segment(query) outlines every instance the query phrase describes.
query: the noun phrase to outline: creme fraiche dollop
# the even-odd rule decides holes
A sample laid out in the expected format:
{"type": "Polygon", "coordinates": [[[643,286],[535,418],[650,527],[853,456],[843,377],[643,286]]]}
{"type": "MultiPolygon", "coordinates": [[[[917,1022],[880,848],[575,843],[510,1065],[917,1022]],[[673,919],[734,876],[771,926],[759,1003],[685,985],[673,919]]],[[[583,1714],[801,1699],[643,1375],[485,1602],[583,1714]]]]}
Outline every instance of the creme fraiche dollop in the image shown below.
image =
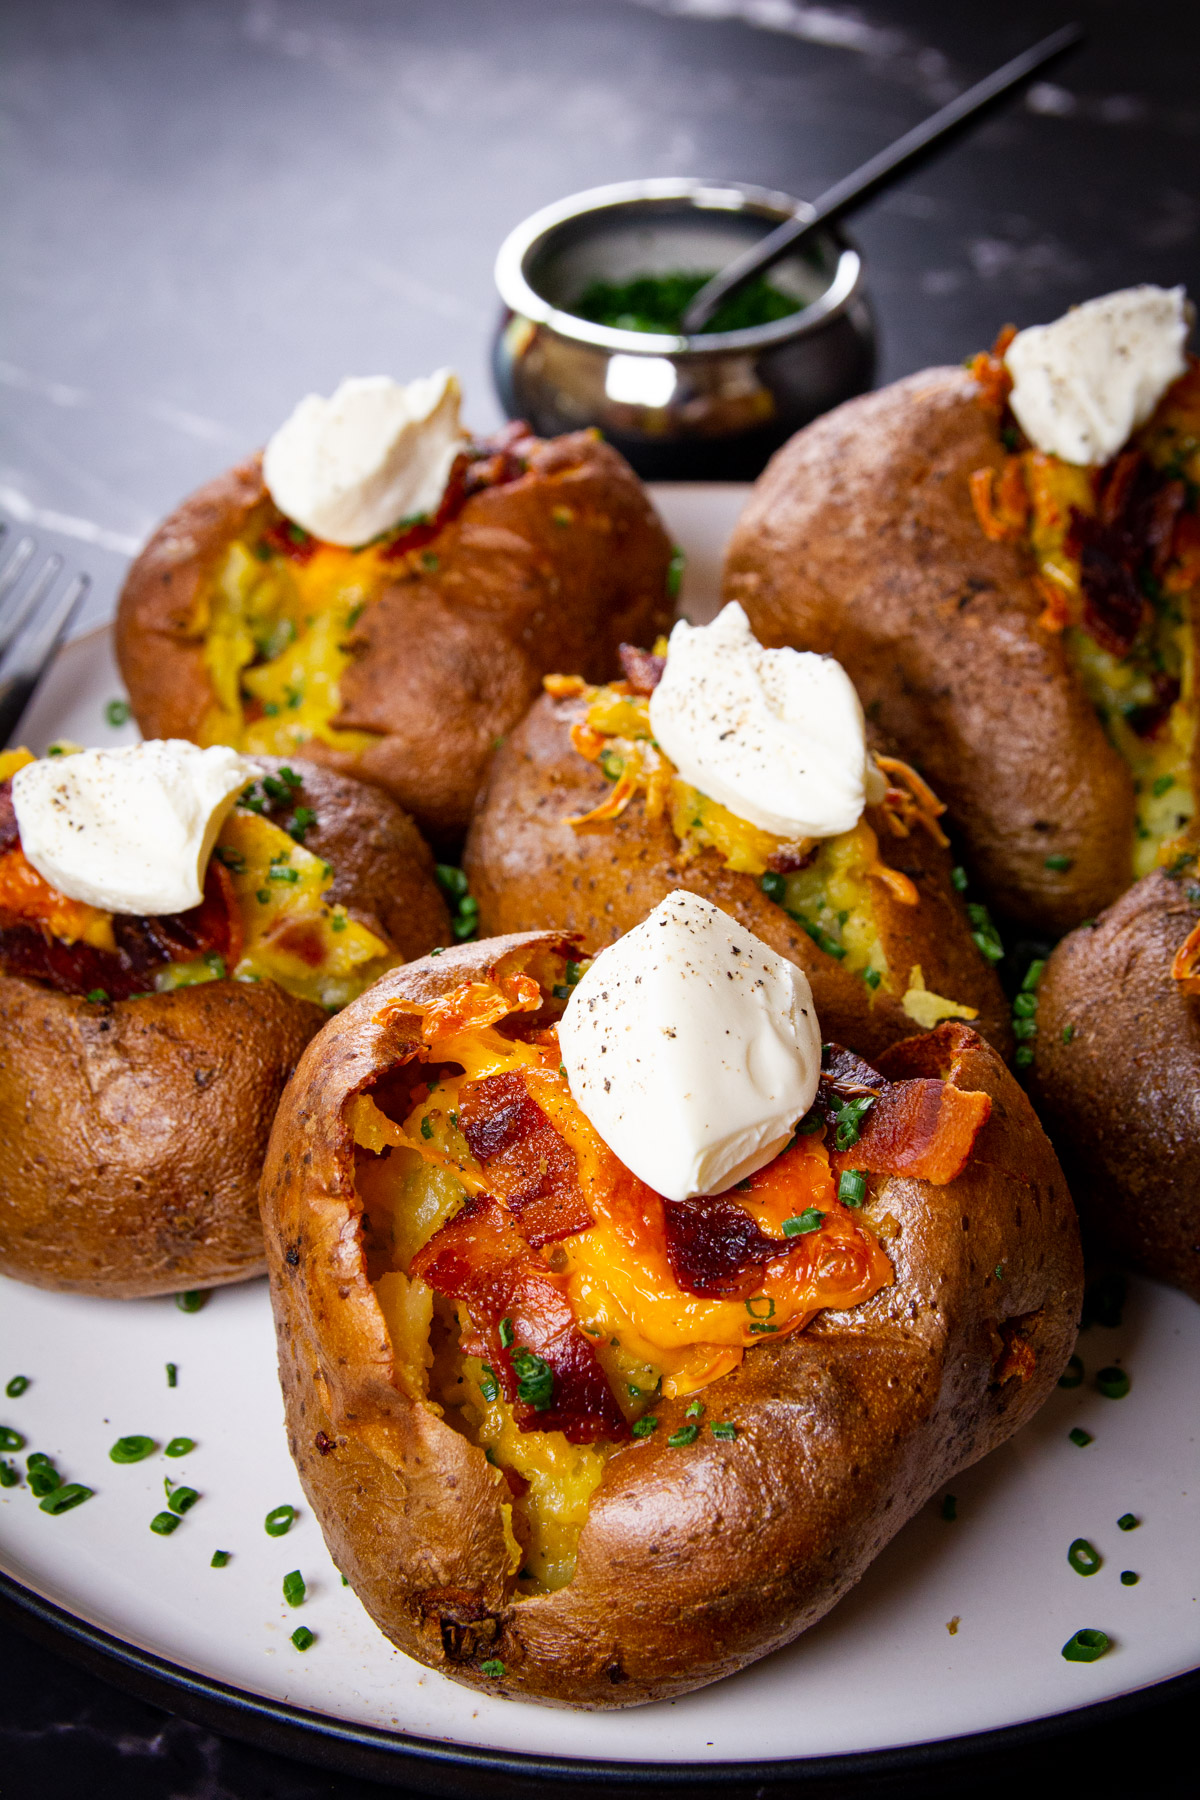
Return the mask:
{"type": "Polygon", "coordinates": [[[263,456],[263,480],[276,505],[290,519],[325,542],[357,547],[396,527],[402,520],[436,513],[453,464],[466,439],[459,419],[461,392],[455,373],[443,369],[404,385],[384,376],[347,378],[329,398],[309,393],[270,439],[263,456]]]}
{"type": "Polygon", "coordinates": [[[259,773],[255,765],[223,745],[204,749],[183,740],[155,740],[128,747],[90,750],[27,764],[12,777],[12,800],[23,853],[38,874],[67,897],[107,911],[143,915],[183,912],[201,903],[206,870],[220,827],[239,793],[259,773]]]}
{"type": "Polygon", "coordinates": [[[1075,465],[1101,465],[1116,455],[1136,430],[1148,420],[1167,388],[1185,372],[1190,309],[1182,286],[1168,290],[1142,284],[1087,301],[1050,324],[1034,326],[1016,334],[1003,359],[1014,382],[1008,402],[1020,426],[1035,447],[1075,465]]]}
{"type": "Polygon", "coordinates": [[[815,1097],[821,1064],[821,1035],[806,975],[707,900],[685,890],[662,900],[643,922],[600,953],[573,991],[559,1025],[560,1051],[573,1098],[615,1155],[656,1192],[672,1200],[725,1190],[775,1159],[815,1097]]]}
{"type": "Polygon", "coordinates": [[[764,648],[753,635],[743,608],[736,602],[726,605],[711,624],[697,627],[680,620],[672,631],[663,675],[649,701],[649,717],[655,739],[686,781],[742,819],[786,840],[833,837],[853,828],[874,791],[877,773],[867,754],[862,708],[851,680],[835,659],[809,652],[764,648]]]}

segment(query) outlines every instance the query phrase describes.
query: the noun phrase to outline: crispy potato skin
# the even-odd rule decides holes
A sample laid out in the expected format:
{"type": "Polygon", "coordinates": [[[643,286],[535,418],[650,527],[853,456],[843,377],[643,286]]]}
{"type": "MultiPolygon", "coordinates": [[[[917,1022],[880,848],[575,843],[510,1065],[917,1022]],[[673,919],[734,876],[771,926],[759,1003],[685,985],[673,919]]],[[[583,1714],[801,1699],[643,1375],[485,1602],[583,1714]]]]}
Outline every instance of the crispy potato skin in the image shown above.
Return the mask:
{"type": "Polygon", "coordinates": [[[1181,992],[1171,975],[1173,957],[1198,920],[1176,881],[1157,871],[1136,884],[1092,927],[1082,927],[1062,941],[1051,956],[1039,988],[1038,1033],[1030,1092],[1071,1176],[1085,1230],[1091,1228],[1126,1262],[1200,1299],[1200,1001],[1181,992]],[[1062,1042],[1065,1025],[1074,1027],[1071,1042],[1062,1042]]]}
{"type": "Polygon", "coordinates": [[[1131,773],[1108,741],[1059,636],[1041,629],[1032,558],[1017,544],[988,542],[976,521],[967,484],[974,469],[1002,466],[1003,450],[966,370],[930,369],[847,403],[805,428],[777,453],[758,483],[730,541],[725,574],[725,598],[741,601],[760,640],[831,653],[848,669],[868,714],[927,776],[961,828],[974,869],[990,902],[1012,918],[1040,929],[1061,932],[1110,903],[1129,884],[1134,805],[1131,773]],[[1048,853],[1072,858],[1068,872],[1047,870],[1048,853]]]}
{"type": "MultiPolygon", "coordinates": [[[[585,432],[540,442],[523,477],[473,496],[424,552],[437,556],[432,570],[416,554],[398,562],[396,579],[365,612],[355,631],[355,656],[342,679],[338,727],[378,733],[378,741],[359,756],[314,743],[305,746],[305,757],[387,788],[434,839],[445,844],[461,837],[495,740],[516,724],[539,690],[542,674],[558,668],[579,669],[598,681],[613,674],[621,641],[650,642],[671,623],[667,578],[671,547],[641,484],[618,453],[585,432]]],[[[257,456],[196,492],[161,526],[130,570],[119,604],[116,637],[118,659],[137,721],[147,736],[197,737],[213,696],[195,623],[196,602],[227,546],[269,502],[257,456]]]]}
{"type": "MultiPolygon", "coordinates": [[[[569,728],[587,710],[580,701],[541,697],[493,759],[467,842],[464,862],[485,935],[536,927],[578,932],[593,946],[613,941],[644,918],[662,898],[678,887],[704,895],[807,973],[825,1034],[869,1057],[917,1029],[898,998],[846,971],[763,893],[757,877],[728,870],[715,850],[684,863],[668,820],[648,821],[640,795],[615,820],[575,829],[565,821],[592,809],[611,788],[600,770],[572,749],[569,728]]],[[[878,883],[875,897],[885,954],[901,982],[918,963],[930,990],[979,1009],[978,1029],[1006,1055],[1011,1046],[1008,1007],[995,974],[975,948],[950,881],[951,857],[920,827],[907,839],[896,838],[871,810],[883,860],[911,876],[921,896],[918,907],[905,906],[878,883]]]]}
{"type": "Polygon", "coordinates": [[[739,1370],[705,1390],[708,1417],[736,1423],[737,1438],[670,1449],[666,1437],[684,1421],[686,1401],[661,1403],[657,1434],[612,1456],[591,1504],[573,1580],[560,1591],[513,1602],[499,1502],[509,1491],[479,1449],[401,1388],[364,1263],[346,1103],[414,1047],[415,1020],[377,1021],[385,997],[424,1001],[496,969],[511,970],[553,947],[578,955],[570,941],[528,934],[471,945],[394,973],[329,1024],[306,1052],[280,1107],[263,1178],[262,1201],[291,1450],[332,1554],[383,1631],[406,1653],[458,1680],[522,1699],[602,1710],[676,1696],[730,1673],[796,1637],[835,1603],[899,1527],[953,1474],[1011,1435],[1046,1399],[1073,1348],[1083,1284],[1076,1218],[1058,1164],[1029,1104],[995,1052],[974,1033],[956,1025],[894,1047],[881,1061],[891,1075],[950,1074],[960,1087],[988,1091],[994,1107],[966,1174],[944,1188],[894,1177],[880,1181],[867,1213],[894,1261],[896,1283],[853,1312],[824,1314],[808,1331],[749,1352],[739,1370]],[[1014,1336],[1027,1345],[1023,1379],[1007,1349],[1014,1336]],[[483,1678],[479,1662],[502,1660],[503,1678],[483,1678]]]}
{"type": "MultiPolygon", "coordinates": [[[[212,1286],[261,1274],[264,1266],[257,1185],[275,1108],[304,1047],[325,1022],[324,1010],[273,985],[226,980],[99,1006],[64,995],[26,979],[0,975],[0,1271],[37,1286],[128,1298],[212,1286]]],[[[331,896],[409,959],[451,936],[447,909],[433,878],[431,853],[404,811],[387,794],[296,760],[304,784],[293,796],[318,814],[304,842],[336,868],[331,896]]],[[[255,758],[263,772],[283,766],[278,759],[255,758]]]]}

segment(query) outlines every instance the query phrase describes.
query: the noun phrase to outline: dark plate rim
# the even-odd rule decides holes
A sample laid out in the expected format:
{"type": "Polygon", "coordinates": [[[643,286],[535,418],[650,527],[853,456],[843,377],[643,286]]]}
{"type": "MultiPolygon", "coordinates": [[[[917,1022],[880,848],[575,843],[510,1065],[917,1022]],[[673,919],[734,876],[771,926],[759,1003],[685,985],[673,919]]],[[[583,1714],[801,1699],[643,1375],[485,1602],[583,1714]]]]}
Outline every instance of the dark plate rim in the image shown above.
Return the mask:
{"type": "Polygon", "coordinates": [[[141,1698],[217,1731],[283,1754],[355,1774],[419,1782],[424,1791],[454,1794],[453,1773],[472,1776],[471,1792],[480,1793],[480,1776],[507,1777],[509,1782],[583,1781],[613,1790],[633,1787],[709,1789],[742,1786],[761,1795],[764,1787],[933,1770],[946,1763],[1023,1749],[1070,1732],[1116,1723],[1152,1706],[1200,1694],[1200,1666],[1156,1684],[1072,1710],[987,1731],[878,1750],[765,1762],[648,1764],[538,1755],[455,1744],[342,1720],[263,1697],[189,1670],[91,1624],[27,1588],[0,1569],[0,1621],[11,1624],[141,1698]]]}

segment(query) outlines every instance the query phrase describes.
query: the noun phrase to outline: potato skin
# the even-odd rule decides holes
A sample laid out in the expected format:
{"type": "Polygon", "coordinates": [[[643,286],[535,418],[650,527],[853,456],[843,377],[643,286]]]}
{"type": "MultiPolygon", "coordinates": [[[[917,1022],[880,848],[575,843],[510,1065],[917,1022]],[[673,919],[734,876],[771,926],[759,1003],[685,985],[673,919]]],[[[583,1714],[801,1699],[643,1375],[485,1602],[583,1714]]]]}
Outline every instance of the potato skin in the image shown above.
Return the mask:
{"type": "MultiPolygon", "coordinates": [[[[220,1285],[264,1272],[256,1188],[276,1105],[305,1045],[325,1022],[324,1010],[273,985],[224,980],[107,1004],[92,1004],[23,978],[0,975],[0,1271],[39,1287],[120,1297],[133,1297],[220,1285]]],[[[331,896],[408,958],[450,937],[449,915],[432,875],[432,856],[412,822],[387,794],[298,760],[289,765],[304,779],[292,798],[317,812],[305,845],[335,865],[331,896]]],[[[279,759],[255,758],[264,773],[283,766],[279,759]]]]}
{"type": "MultiPolygon", "coordinates": [[[[577,829],[564,822],[593,808],[611,788],[601,771],[572,749],[569,728],[587,710],[581,701],[541,697],[493,759],[464,851],[464,867],[480,909],[480,932],[497,935],[524,927],[578,932],[598,948],[631,928],[677,887],[704,895],[808,975],[824,1033],[869,1057],[917,1029],[898,998],[846,971],[763,893],[757,877],[728,870],[715,850],[684,863],[668,820],[648,821],[639,795],[616,820],[577,829]]],[[[921,827],[900,840],[869,810],[877,829],[882,859],[910,876],[921,894],[918,907],[905,906],[878,884],[875,903],[888,965],[903,975],[919,963],[928,989],[979,1009],[978,1029],[1005,1055],[1011,1047],[1009,1008],[994,972],[974,946],[950,880],[951,858],[921,827]]]]}
{"type": "Polygon", "coordinates": [[[966,370],[938,367],[842,405],[807,427],[778,452],[759,481],[731,539],[725,569],[725,596],[741,601],[760,640],[832,653],[849,670],[869,716],[928,777],[960,827],[976,874],[990,903],[1014,920],[1057,933],[1108,905],[1130,882],[1135,800],[1130,771],[1105,735],[1060,636],[1042,629],[1031,555],[1017,544],[988,542],[975,518],[967,482],[974,469],[1001,467],[1004,451],[966,370]],[[1066,872],[1046,869],[1049,853],[1072,859],[1066,872]]]}
{"type": "Polygon", "coordinates": [[[513,1601],[500,1505],[508,1490],[479,1449],[401,1388],[363,1257],[346,1103],[415,1044],[414,1019],[377,1020],[384,997],[426,1000],[496,969],[513,970],[550,948],[577,955],[570,941],[531,933],[466,946],[392,974],[330,1023],[305,1053],[280,1108],[263,1177],[262,1199],[289,1437],[302,1482],[333,1556],[382,1630],[406,1653],[457,1680],[521,1699],[602,1710],[677,1696],[726,1675],[793,1639],[834,1605],[898,1528],[952,1475],[1009,1437],[1048,1397],[1075,1343],[1083,1278],[1075,1214],[1057,1162],[1027,1100],[991,1047],[955,1024],[894,1047],[880,1061],[891,1076],[942,1074],[993,1096],[993,1110],[965,1175],[943,1188],[897,1177],[882,1179],[865,1215],[883,1236],[897,1281],[853,1312],[824,1314],[808,1331],[751,1351],[738,1370],[704,1392],[708,1415],[737,1425],[733,1442],[702,1435],[684,1450],[666,1440],[685,1421],[686,1400],[660,1404],[658,1432],[610,1458],[581,1535],[576,1576],[558,1592],[513,1601]],[[481,1675],[481,1660],[503,1662],[499,1680],[481,1675]]]}
{"type": "MultiPolygon", "coordinates": [[[[429,545],[398,562],[396,578],[365,611],[354,633],[355,656],[342,677],[338,727],[379,733],[378,741],[359,756],[312,742],[303,748],[307,758],[389,790],[439,844],[461,838],[494,741],[518,721],[540,688],[542,674],[558,668],[580,669],[598,681],[613,674],[620,641],[650,642],[670,625],[672,607],[666,590],[671,546],[640,482],[618,453],[586,431],[553,440],[534,440],[528,471],[514,482],[475,493],[429,545]]],[[[273,513],[256,456],[191,495],[157,531],[130,570],[119,604],[116,629],[117,658],[137,721],[146,736],[197,738],[213,695],[195,625],[196,601],[230,542],[248,528],[256,510],[273,513]]]]}
{"type": "Polygon", "coordinates": [[[1200,1300],[1200,1000],[1182,992],[1170,974],[1173,957],[1200,917],[1176,881],[1159,870],[1136,884],[1092,926],[1081,927],[1057,945],[1039,988],[1038,1037],[1029,1090],[1072,1179],[1083,1225],[1124,1261],[1200,1300]],[[1068,1044],[1061,1035],[1068,1024],[1074,1031],[1068,1044]]]}

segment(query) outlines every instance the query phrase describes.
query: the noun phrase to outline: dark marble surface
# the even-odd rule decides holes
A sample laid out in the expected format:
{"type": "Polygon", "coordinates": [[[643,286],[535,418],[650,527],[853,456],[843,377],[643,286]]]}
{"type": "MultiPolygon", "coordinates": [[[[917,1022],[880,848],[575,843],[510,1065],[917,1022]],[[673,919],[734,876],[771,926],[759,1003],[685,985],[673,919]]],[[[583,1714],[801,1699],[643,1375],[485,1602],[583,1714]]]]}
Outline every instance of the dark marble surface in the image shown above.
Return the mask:
{"type": "MultiPolygon", "coordinates": [[[[883,380],[988,343],[1001,323],[1051,318],[1070,302],[1141,278],[1200,287],[1200,5],[1127,0],[1014,0],[990,9],[956,0],[870,0],[858,9],[781,0],[9,0],[0,11],[0,102],[5,179],[0,197],[0,513],[19,517],[96,579],[89,621],[109,613],[127,558],[157,517],[185,492],[265,436],[304,391],[377,368],[407,377],[451,361],[464,375],[470,420],[485,427],[498,417],[487,374],[493,252],[506,229],[537,205],[578,188],[642,174],[734,175],[810,196],[972,79],[1071,15],[1089,24],[1089,46],[1016,107],[856,220],[880,319],[883,380]]],[[[131,1699],[11,1633],[0,1637],[0,1793],[138,1800],[308,1800],[376,1791],[228,1742],[131,1699]]],[[[1076,1730],[1063,1744],[911,1785],[843,1783],[825,1793],[991,1792],[1098,1783],[1106,1793],[1193,1793],[1169,1772],[1171,1745],[1182,1751],[1189,1704],[1176,1702],[1126,1726],[1076,1730]]]]}

